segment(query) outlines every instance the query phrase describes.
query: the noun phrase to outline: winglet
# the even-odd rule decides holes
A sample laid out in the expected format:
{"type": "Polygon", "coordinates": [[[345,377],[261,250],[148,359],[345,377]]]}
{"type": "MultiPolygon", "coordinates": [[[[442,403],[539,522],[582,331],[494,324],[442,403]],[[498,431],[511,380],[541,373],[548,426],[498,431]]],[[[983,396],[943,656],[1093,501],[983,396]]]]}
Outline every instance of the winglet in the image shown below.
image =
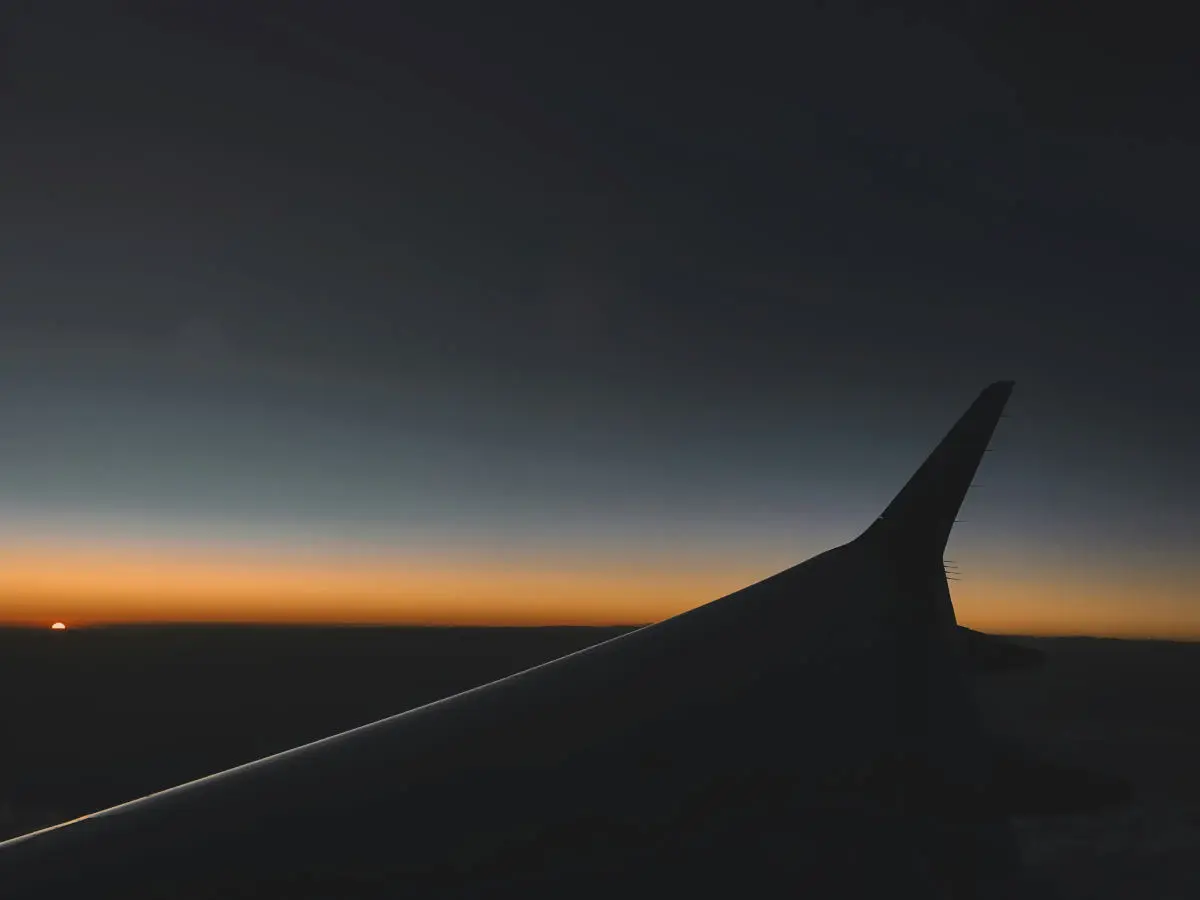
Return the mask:
{"type": "Polygon", "coordinates": [[[1011,392],[1014,381],[998,381],[985,388],[896,496],[869,530],[882,530],[940,553],[944,549],[959,510],[1011,392]]]}

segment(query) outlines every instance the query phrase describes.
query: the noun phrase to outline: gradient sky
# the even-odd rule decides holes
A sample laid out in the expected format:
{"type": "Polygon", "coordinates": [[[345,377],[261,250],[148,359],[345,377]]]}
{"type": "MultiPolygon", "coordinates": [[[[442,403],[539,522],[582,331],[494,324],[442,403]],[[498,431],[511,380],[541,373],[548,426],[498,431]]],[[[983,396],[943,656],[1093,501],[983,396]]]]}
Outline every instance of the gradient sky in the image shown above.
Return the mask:
{"type": "Polygon", "coordinates": [[[1012,378],[1017,390],[947,551],[963,571],[954,593],[962,622],[995,631],[1200,636],[1197,311],[1198,89],[1185,27],[1150,5],[1118,23],[1097,8],[1078,20],[1026,4],[962,3],[907,19],[881,10],[750,15],[600,11],[381,13],[382,5],[259,0],[101,3],[37,0],[3,13],[0,172],[0,620],[31,623],[185,619],[491,622],[631,622],[652,620],[710,600],[851,537],[868,524],[985,383],[1012,378]]]}

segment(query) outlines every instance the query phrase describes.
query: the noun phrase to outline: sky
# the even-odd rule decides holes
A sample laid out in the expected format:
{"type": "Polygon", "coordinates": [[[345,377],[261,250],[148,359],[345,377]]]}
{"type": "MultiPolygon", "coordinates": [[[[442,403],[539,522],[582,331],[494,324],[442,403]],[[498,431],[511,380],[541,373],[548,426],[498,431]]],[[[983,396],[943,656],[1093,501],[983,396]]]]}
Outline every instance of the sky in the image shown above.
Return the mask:
{"type": "Polygon", "coordinates": [[[953,593],[963,623],[1000,632],[1200,637],[1197,309],[1197,81],[1181,21],[1152,1],[1132,19],[1089,8],[1086,20],[1028,3],[935,3],[908,17],[862,2],[761,13],[601,9],[461,7],[401,12],[398,5],[237,0],[105,3],[44,0],[6,5],[0,25],[0,622],[191,620],[382,622],[595,623],[652,621],[716,598],[853,537],[871,521],[985,384],[1014,378],[1015,392],[946,553],[962,571],[953,593]]]}

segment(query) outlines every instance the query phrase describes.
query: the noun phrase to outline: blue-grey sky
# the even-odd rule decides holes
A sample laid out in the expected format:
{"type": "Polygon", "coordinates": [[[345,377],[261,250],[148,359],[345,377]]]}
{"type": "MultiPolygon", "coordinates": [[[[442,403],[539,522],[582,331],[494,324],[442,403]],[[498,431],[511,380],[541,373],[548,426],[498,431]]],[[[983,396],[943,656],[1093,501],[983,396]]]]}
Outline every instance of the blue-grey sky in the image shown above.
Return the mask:
{"type": "Polygon", "coordinates": [[[0,164],[0,527],[12,555],[31,544],[79,553],[114,546],[148,558],[186,548],[339,559],[365,554],[449,574],[484,560],[513,572],[569,571],[594,580],[635,566],[658,577],[699,565],[725,590],[852,535],[872,518],[982,385],[1001,377],[1018,381],[1011,409],[953,540],[967,609],[981,619],[1038,622],[1002,611],[1053,573],[1053,627],[1088,629],[1087,597],[1106,584],[1129,629],[1147,604],[1160,632],[1174,619],[1198,633],[1196,418],[1196,125],[1186,109],[1196,83],[1170,22],[1026,17],[1023,7],[981,3],[906,18],[886,11],[791,11],[772,17],[558,12],[384,13],[375,4],[34,2],[5,14],[0,164]]]}

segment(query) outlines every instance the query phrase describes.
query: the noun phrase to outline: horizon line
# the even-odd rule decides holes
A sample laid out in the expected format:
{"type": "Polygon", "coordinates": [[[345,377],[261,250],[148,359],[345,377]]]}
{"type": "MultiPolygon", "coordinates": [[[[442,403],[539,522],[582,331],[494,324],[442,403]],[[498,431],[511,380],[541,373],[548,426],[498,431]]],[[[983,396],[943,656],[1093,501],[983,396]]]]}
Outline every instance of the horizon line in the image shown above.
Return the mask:
{"type": "MultiPolygon", "coordinates": [[[[129,628],[176,628],[319,629],[502,629],[576,628],[581,629],[638,629],[655,623],[555,621],[485,621],[415,620],[411,621],[323,620],[183,619],[139,620],[123,620],[82,622],[67,622],[65,632],[129,628]]],[[[1124,632],[1042,631],[1009,631],[990,628],[985,633],[1005,637],[1041,639],[1078,639],[1152,641],[1178,643],[1200,643],[1200,634],[1172,634],[1136,631],[1124,632]]],[[[0,630],[23,631],[51,631],[50,625],[56,620],[48,619],[44,621],[0,620],[0,630]]]]}

